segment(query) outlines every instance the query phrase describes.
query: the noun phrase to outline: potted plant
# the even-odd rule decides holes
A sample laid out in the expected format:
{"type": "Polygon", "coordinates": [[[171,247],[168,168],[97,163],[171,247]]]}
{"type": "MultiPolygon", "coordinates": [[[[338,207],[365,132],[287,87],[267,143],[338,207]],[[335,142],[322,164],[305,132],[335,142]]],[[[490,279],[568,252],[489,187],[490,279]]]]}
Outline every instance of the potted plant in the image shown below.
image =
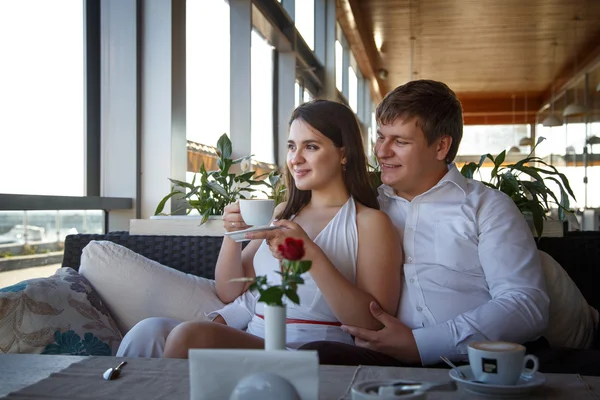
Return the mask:
{"type": "Polygon", "coordinates": [[[247,199],[255,189],[251,186],[263,184],[263,182],[253,179],[255,172],[250,170],[250,156],[239,158],[232,161],[232,145],[228,136],[224,133],[217,142],[217,162],[218,170],[208,172],[202,164],[200,171],[194,175],[191,183],[178,180],[170,179],[173,184],[172,191],[160,201],[155,211],[155,215],[161,215],[167,201],[177,195],[186,202],[186,215],[193,209],[197,210],[201,217],[200,225],[205,223],[212,215],[222,215],[224,207],[242,197],[247,199]],[[241,174],[231,173],[231,167],[236,164],[241,164],[241,174]]]}
{"type": "Polygon", "coordinates": [[[513,164],[503,165],[506,155],[506,150],[494,157],[490,154],[482,155],[479,163],[472,162],[464,164],[460,172],[467,178],[473,179],[476,172],[478,172],[487,158],[494,164],[489,182],[481,181],[485,185],[503,192],[511,198],[526,218],[531,219],[536,235],[541,237],[545,221],[550,208],[550,204],[555,204],[558,208],[559,221],[563,221],[573,215],[570,209],[570,202],[569,197],[576,199],[565,175],[559,172],[555,167],[544,162],[541,158],[532,156],[535,149],[545,138],[540,137],[528,156],[513,164]],[[560,191],[560,199],[546,184],[546,179],[556,183],[560,191]],[[541,164],[542,167],[531,165],[535,163],[541,164]]]}

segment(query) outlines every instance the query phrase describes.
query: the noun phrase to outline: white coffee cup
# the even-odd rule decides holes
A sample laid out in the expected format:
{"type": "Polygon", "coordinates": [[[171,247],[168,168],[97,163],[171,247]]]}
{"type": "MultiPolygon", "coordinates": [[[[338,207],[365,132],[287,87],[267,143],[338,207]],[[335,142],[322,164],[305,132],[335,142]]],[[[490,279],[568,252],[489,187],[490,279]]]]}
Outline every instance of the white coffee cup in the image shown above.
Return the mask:
{"type": "Polygon", "coordinates": [[[275,205],[275,201],[272,199],[240,199],[239,202],[241,216],[247,225],[256,226],[265,226],[269,224],[273,216],[275,205]]]}
{"type": "Polygon", "coordinates": [[[491,384],[506,385],[516,385],[520,377],[531,378],[538,369],[539,365],[537,357],[525,354],[526,350],[525,347],[519,344],[499,341],[480,341],[468,343],[468,355],[471,368],[475,380],[491,384]],[[529,369],[525,367],[528,361],[533,361],[533,368],[529,369]]]}

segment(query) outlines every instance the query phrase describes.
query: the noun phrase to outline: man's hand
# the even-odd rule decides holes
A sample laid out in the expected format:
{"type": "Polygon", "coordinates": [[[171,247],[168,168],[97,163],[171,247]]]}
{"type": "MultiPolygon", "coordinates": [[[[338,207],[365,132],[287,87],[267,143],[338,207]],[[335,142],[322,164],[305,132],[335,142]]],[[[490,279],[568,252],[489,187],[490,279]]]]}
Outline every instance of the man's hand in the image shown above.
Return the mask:
{"type": "Polygon", "coordinates": [[[419,352],[411,329],[402,323],[395,317],[390,315],[383,311],[375,301],[370,303],[370,310],[373,316],[385,326],[377,331],[352,326],[342,325],[342,330],[354,336],[356,345],[386,354],[408,364],[421,364],[419,352]]]}

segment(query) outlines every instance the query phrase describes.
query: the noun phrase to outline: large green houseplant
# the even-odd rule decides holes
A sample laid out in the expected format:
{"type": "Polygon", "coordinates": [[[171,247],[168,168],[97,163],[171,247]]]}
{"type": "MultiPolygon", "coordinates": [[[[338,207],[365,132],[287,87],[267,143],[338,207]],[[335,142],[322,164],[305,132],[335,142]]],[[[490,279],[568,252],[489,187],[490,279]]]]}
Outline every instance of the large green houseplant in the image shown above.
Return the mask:
{"type": "Polygon", "coordinates": [[[494,165],[489,183],[482,180],[482,183],[492,188],[502,191],[512,199],[523,214],[531,218],[538,237],[541,237],[545,220],[551,204],[555,204],[558,208],[559,220],[564,221],[567,216],[571,214],[569,197],[576,199],[565,175],[561,173],[553,166],[544,162],[541,158],[532,156],[535,149],[545,138],[540,137],[528,156],[513,164],[503,165],[506,157],[506,150],[494,157],[490,154],[482,155],[479,163],[472,162],[464,164],[460,172],[466,177],[473,179],[475,174],[479,171],[485,160],[489,159],[494,165]],[[560,198],[546,185],[546,180],[556,183],[560,191],[560,198]],[[535,163],[540,164],[542,167],[534,166],[535,163]]]}
{"type": "Polygon", "coordinates": [[[208,171],[201,165],[199,172],[195,174],[191,182],[169,179],[173,184],[171,191],[159,203],[155,211],[155,215],[161,215],[168,200],[172,198],[178,198],[184,201],[187,215],[195,208],[202,217],[201,224],[205,223],[211,215],[222,215],[225,206],[241,198],[252,198],[253,192],[260,191],[273,200],[278,204],[285,200],[286,188],[280,172],[276,170],[255,177],[255,171],[250,170],[250,156],[242,157],[235,160],[231,159],[232,151],[232,143],[227,135],[223,134],[218,140],[216,149],[218,158],[217,163],[218,170],[208,171]],[[231,171],[231,167],[236,164],[240,164],[241,174],[236,174],[231,171]],[[260,188],[265,186],[267,191],[260,188]]]}
{"type": "Polygon", "coordinates": [[[222,215],[224,207],[242,197],[247,199],[256,190],[252,186],[264,183],[253,178],[256,171],[250,170],[250,156],[242,157],[235,160],[231,159],[232,153],[232,144],[227,134],[222,134],[217,143],[217,162],[218,170],[207,171],[202,164],[199,172],[194,175],[191,183],[178,180],[170,179],[173,184],[171,192],[160,201],[155,211],[155,215],[161,214],[167,201],[174,197],[185,201],[185,208],[188,215],[191,210],[196,209],[201,216],[201,224],[205,223],[211,215],[222,215]],[[231,167],[236,164],[241,164],[241,174],[231,173],[231,167]]]}

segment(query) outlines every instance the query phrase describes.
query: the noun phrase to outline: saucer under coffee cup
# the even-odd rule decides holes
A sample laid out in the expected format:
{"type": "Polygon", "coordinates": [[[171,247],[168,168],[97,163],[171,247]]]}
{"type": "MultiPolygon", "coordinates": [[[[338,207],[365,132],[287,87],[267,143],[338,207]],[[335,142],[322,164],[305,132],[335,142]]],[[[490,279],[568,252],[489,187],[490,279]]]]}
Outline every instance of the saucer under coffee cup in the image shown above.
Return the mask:
{"type": "Polygon", "coordinates": [[[470,366],[475,380],[485,383],[500,385],[516,385],[520,377],[529,378],[533,377],[539,367],[539,360],[533,355],[525,355],[526,350],[524,346],[519,344],[507,342],[495,341],[477,341],[468,344],[468,354],[470,366]],[[526,366],[528,362],[533,363],[533,368],[527,368],[526,366]]]}

